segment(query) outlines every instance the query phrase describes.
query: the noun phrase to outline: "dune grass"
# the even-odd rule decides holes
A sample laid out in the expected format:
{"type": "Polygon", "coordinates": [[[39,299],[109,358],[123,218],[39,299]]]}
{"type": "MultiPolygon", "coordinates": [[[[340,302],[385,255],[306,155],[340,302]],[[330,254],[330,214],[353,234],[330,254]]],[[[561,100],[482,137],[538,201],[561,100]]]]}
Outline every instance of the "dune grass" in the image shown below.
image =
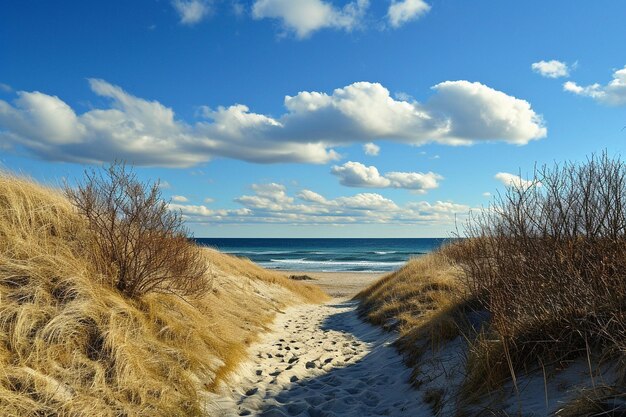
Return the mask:
{"type": "Polygon", "coordinates": [[[619,159],[604,155],[591,157],[585,162],[537,168],[532,186],[512,186],[492,204],[490,209],[476,216],[467,227],[468,240],[448,248],[448,254],[464,271],[463,275],[471,291],[493,315],[488,329],[470,348],[464,396],[473,401],[511,378],[515,384],[516,375],[547,368],[562,368],[571,360],[584,358],[591,363],[611,362],[617,364],[617,384],[623,388],[626,383],[625,353],[626,349],[626,203],[626,164],[619,159]]]}
{"type": "MultiPolygon", "coordinates": [[[[587,327],[572,328],[565,319],[555,315],[543,317],[539,320],[528,320],[526,328],[517,328],[505,338],[493,322],[494,306],[490,305],[484,294],[475,294],[470,288],[466,271],[459,262],[459,251],[467,251],[467,246],[475,244],[471,239],[444,247],[428,255],[410,260],[403,268],[384,277],[357,295],[363,318],[372,323],[398,332],[397,348],[404,355],[405,363],[412,368],[411,382],[415,387],[424,389],[424,401],[431,405],[435,415],[439,415],[443,401],[455,401],[457,415],[480,415],[473,406],[487,399],[490,404],[508,396],[499,390],[506,384],[533,372],[547,372],[550,376],[566,368],[573,359],[588,359],[597,373],[597,365],[611,360],[617,373],[616,385],[606,385],[572,394],[575,398],[558,412],[558,416],[594,416],[610,410],[624,402],[624,358],[618,347],[606,340],[590,340],[585,344],[583,333],[587,327]],[[451,395],[441,387],[422,386],[424,377],[422,360],[426,352],[435,353],[460,335],[466,350],[457,352],[462,358],[462,376],[457,387],[445,387],[456,392],[451,395]],[[557,328],[562,336],[572,331],[571,339],[550,339],[557,328]]],[[[509,307],[521,313],[526,305],[514,299],[514,292],[505,301],[509,307]]],[[[486,415],[495,410],[489,407],[486,415]]]]}
{"type": "Polygon", "coordinates": [[[363,317],[370,322],[400,332],[396,344],[405,357],[407,365],[414,368],[411,382],[415,385],[419,385],[419,367],[420,359],[425,349],[435,349],[458,336],[467,325],[465,312],[474,307],[472,299],[467,296],[467,291],[459,275],[463,272],[456,266],[440,251],[428,255],[410,260],[403,268],[386,276],[355,296],[360,302],[360,311],[363,317]]]}
{"type": "Polygon", "coordinates": [[[58,191],[38,185],[31,181],[4,174],[0,177],[0,416],[191,416],[203,414],[206,393],[215,387],[242,358],[246,347],[272,318],[274,313],[290,302],[318,302],[326,297],[317,287],[296,283],[282,276],[256,267],[249,262],[206,250],[206,260],[212,281],[212,288],[202,296],[186,298],[174,292],[164,293],[155,292],[132,298],[126,296],[111,285],[111,278],[97,271],[89,255],[93,249],[86,222],[58,191]]]}
{"type": "Polygon", "coordinates": [[[566,368],[574,361],[583,361],[589,365],[589,378],[610,364],[613,376],[603,388],[580,393],[579,398],[563,409],[561,415],[596,415],[583,410],[606,410],[612,403],[623,403],[626,381],[626,162],[604,155],[591,157],[583,163],[570,163],[537,169],[531,184],[512,184],[489,208],[473,215],[466,228],[467,238],[444,247],[432,254],[411,261],[398,272],[389,275],[358,295],[366,318],[376,324],[397,327],[400,333],[398,344],[416,371],[425,347],[436,346],[462,333],[467,341],[464,376],[458,396],[460,409],[479,403],[508,384],[519,390],[518,379],[533,373],[554,374],[566,368]],[[487,319],[480,327],[467,326],[471,309],[483,310],[487,319]]]}

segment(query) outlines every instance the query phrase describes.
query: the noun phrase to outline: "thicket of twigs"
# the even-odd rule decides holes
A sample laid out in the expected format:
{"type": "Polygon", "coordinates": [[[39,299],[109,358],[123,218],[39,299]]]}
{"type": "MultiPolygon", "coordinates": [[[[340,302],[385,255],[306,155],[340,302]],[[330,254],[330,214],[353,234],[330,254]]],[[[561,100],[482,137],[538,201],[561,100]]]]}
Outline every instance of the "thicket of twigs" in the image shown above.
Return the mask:
{"type": "Polygon", "coordinates": [[[86,219],[92,233],[94,250],[90,252],[97,268],[104,277],[113,277],[115,287],[129,297],[136,297],[153,291],[168,292],[172,291],[186,296],[203,295],[210,286],[207,273],[207,262],[199,247],[189,243],[181,214],[170,210],[167,203],[162,197],[158,183],[141,183],[133,171],[121,163],[117,163],[98,171],[86,170],[84,179],[75,187],[65,186],[66,196],[86,219]]]}
{"type": "Polygon", "coordinates": [[[551,167],[535,168],[533,185],[514,184],[495,200],[491,207],[470,219],[466,232],[469,239],[444,249],[463,267],[468,286],[491,313],[490,334],[484,334],[474,343],[468,362],[468,380],[475,392],[477,384],[487,388],[497,385],[520,369],[560,364],[574,357],[595,354],[624,360],[626,349],[626,165],[622,160],[603,155],[591,157],[583,163],[567,163],[551,167]]]}

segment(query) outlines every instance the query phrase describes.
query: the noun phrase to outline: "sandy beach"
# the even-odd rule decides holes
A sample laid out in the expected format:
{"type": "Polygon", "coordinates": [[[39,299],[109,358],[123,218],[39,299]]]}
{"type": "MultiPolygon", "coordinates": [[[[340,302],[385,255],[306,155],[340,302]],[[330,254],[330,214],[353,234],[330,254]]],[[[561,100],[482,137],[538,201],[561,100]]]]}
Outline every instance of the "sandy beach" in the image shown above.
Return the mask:
{"type": "Polygon", "coordinates": [[[294,271],[282,271],[286,275],[307,275],[314,279],[303,281],[318,285],[335,298],[322,305],[296,305],[280,311],[271,327],[248,351],[249,359],[234,373],[227,384],[223,384],[217,398],[212,398],[209,414],[223,416],[299,417],[322,416],[328,417],[351,416],[355,417],[429,415],[429,406],[422,400],[422,395],[408,384],[412,370],[404,365],[401,356],[392,345],[397,336],[396,332],[386,332],[361,320],[357,312],[358,302],[351,299],[355,294],[386,274],[380,273],[329,273],[294,271]]]}
{"type": "Polygon", "coordinates": [[[396,336],[361,321],[356,311],[357,302],[343,299],[336,299],[323,305],[302,305],[291,307],[277,316],[270,332],[249,349],[250,359],[239,368],[228,386],[222,386],[221,398],[213,399],[214,408],[208,410],[210,415],[227,417],[244,416],[279,417],[305,417],[316,416],[335,417],[346,416],[355,417],[428,415],[428,406],[421,398],[421,393],[412,389],[408,382],[411,370],[402,363],[402,358],[391,345],[396,336]]]}
{"type": "Polygon", "coordinates": [[[298,276],[306,275],[314,279],[303,282],[315,284],[320,287],[332,297],[341,298],[351,298],[363,289],[389,273],[353,272],[318,272],[296,271],[280,271],[287,276],[295,275],[298,276]]]}

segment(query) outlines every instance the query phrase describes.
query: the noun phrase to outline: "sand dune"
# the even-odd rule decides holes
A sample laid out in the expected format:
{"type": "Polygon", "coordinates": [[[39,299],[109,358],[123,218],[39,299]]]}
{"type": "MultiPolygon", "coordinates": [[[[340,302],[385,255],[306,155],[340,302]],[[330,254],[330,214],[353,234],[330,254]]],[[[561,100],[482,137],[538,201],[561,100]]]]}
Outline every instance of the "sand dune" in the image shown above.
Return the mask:
{"type": "Polygon", "coordinates": [[[361,321],[356,312],[357,305],[354,301],[336,300],[324,305],[308,305],[292,307],[278,315],[271,332],[250,349],[251,360],[243,365],[228,385],[233,388],[223,387],[218,409],[209,410],[211,415],[280,417],[287,416],[385,416],[428,415],[427,406],[421,401],[420,394],[407,383],[411,371],[403,365],[402,359],[390,344],[394,337],[393,333],[386,333],[361,321]]]}

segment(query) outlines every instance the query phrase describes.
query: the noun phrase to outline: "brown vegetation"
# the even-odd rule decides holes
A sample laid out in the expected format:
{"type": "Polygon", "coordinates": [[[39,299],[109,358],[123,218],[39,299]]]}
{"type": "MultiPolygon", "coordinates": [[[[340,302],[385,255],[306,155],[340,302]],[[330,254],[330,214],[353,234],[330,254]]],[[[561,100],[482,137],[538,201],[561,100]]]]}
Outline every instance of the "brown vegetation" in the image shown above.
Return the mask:
{"type": "Polygon", "coordinates": [[[86,170],[83,181],[75,187],[66,186],[65,194],[87,222],[90,229],[91,245],[96,249],[89,252],[93,259],[94,265],[102,276],[114,278],[113,286],[131,298],[154,291],[168,292],[173,291],[188,296],[204,294],[211,284],[206,273],[207,265],[199,247],[188,243],[188,231],[185,227],[180,213],[170,210],[162,197],[158,183],[141,183],[132,170],[118,162],[100,171],[86,170]]]}
{"type": "Polygon", "coordinates": [[[554,416],[561,417],[617,417],[624,416],[626,412],[626,392],[622,389],[617,389],[614,387],[604,385],[600,385],[591,389],[585,390],[579,394],[577,398],[567,404],[556,412],[554,416]]]}
{"type": "Polygon", "coordinates": [[[209,277],[213,282],[212,290],[192,298],[184,297],[185,291],[174,285],[169,293],[134,291],[132,298],[112,284],[118,277],[116,269],[104,269],[94,261],[95,241],[93,226],[59,192],[4,174],[0,178],[0,416],[200,416],[204,411],[207,393],[236,366],[247,346],[272,318],[273,314],[289,302],[323,300],[324,294],[313,286],[306,286],[238,259],[207,250],[202,252],[209,277]]]}
{"type": "Polygon", "coordinates": [[[290,275],[289,278],[292,280],[299,281],[316,280],[308,275],[290,275]]]}
{"type": "Polygon", "coordinates": [[[472,348],[468,364],[468,391],[474,396],[493,388],[519,371],[560,365],[570,359],[593,354],[614,359],[626,351],[626,166],[622,161],[603,156],[590,158],[585,164],[568,163],[554,168],[544,167],[535,171],[534,186],[512,186],[486,211],[472,220],[466,229],[469,240],[446,250],[463,269],[467,285],[492,314],[489,333],[479,338],[472,348]]]}
{"type": "Polygon", "coordinates": [[[614,384],[582,393],[578,399],[563,409],[559,415],[597,415],[623,403],[626,376],[626,163],[603,155],[593,157],[581,164],[567,163],[559,166],[536,169],[532,185],[514,184],[488,208],[474,215],[468,222],[465,239],[454,242],[427,256],[412,260],[402,269],[385,277],[357,296],[361,300],[363,313],[372,323],[400,329],[398,345],[414,368],[414,382],[419,382],[420,359],[425,351],[461,334],[468,344],[463,381],[459,391],[461,408],[483,400],[510,381],[516,389],[519,376],[532,371],[554,374],[575,360],[583,360],[589,365],[591,374],[599,372],[598,365],[612,363],[617,373],[614,384]],[[482,325],[468,327],[469,311],[484,311],[482,325]]]}

